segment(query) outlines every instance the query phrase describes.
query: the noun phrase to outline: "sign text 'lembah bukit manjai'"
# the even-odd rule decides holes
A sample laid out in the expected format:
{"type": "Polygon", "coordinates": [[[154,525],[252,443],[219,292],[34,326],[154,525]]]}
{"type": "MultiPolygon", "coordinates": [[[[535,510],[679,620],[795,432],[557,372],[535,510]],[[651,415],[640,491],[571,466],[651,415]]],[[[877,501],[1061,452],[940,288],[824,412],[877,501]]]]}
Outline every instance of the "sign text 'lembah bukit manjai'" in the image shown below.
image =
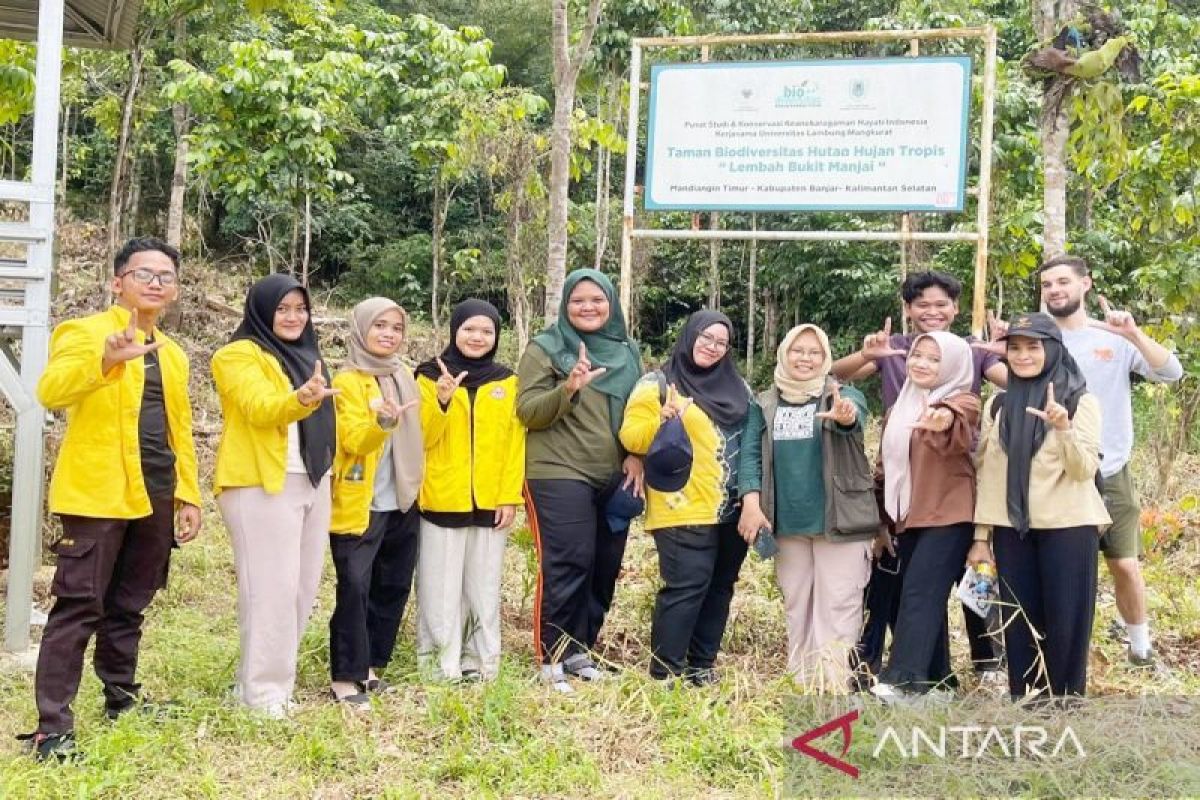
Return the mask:
{"type": "Polygon", "coordinates": [[[776,62],[677,64],[652,66],[645,206],[651,210],[819,210],[962,211],[964,201],[970,97],[971,59],[965,56],[776,62]]]}

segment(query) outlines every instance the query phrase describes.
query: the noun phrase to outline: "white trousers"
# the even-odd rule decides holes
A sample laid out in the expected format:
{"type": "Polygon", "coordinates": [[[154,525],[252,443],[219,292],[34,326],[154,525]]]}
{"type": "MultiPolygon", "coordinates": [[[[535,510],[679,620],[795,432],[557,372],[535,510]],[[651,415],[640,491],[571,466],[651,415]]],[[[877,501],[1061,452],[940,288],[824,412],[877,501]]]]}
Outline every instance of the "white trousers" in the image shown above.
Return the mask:
{"type": "Polygon", "coordinates": [[[247,707],[268,708],[288,704],[294,688],[299,645],[317,596],[328,540],[331,506],[329,476],[314,488],[306,474],[287,474],[283,490],[271,496],[258,487],[224,489],[216,500],[231,537],[238,588],[238,609],[241,655],[236,676],[235,694],[247,707]]]}
{"type": "Polygon", "coordinates": [[[431,678],[458,679],[465,669],[479,671],[486,680],[498,675],[501,647],[500,606],[504,553],[508,532],[488,527],[442,528],[422,518],[417,575],[418,631],[417,636],[418,655],[424,672],[431,678]]]}

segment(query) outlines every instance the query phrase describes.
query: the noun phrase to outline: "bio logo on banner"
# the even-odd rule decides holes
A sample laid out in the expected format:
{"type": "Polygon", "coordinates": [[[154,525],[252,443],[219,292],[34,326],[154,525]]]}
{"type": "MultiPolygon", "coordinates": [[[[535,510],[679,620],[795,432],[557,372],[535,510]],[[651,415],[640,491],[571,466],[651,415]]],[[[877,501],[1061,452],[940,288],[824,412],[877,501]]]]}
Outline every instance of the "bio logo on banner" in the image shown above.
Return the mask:
{"type": "Polygon", "coordinates": [[[805,80],[797,85],[784,85],[775,99],[775,108],[800,107],[821,107],[821,100],[818,87],[813,81],[805,80]]]}

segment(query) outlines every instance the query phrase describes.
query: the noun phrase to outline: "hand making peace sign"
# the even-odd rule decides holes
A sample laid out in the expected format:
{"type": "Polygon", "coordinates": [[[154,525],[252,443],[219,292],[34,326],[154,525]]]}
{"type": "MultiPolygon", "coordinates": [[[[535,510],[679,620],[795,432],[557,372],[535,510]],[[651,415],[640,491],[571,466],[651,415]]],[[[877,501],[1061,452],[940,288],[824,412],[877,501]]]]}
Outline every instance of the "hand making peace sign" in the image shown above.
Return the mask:
{"type": "Polygon", "coordinates": [[[693,401],[691,398],[681,398],[677,388],[673,382],[668,386],[666,398],[665,402],[662,406],[660,413],[660,420],[664,422],[677,416],[682,417],[693,401]]]}
{"type": "Polygon", "coordinates": [[[590,360],[588,359],[585,344],[580,342],[579,356],[576,364],[567,377],[565,384],[565,389],[568,396],[572,396],[597,377],[607,371],[605,367],[592,369],[590,360]]]}
{"type": "Polygon", "coordinates": [[[875,333],[865,337],[859,355],[866,360],[872,361],[893,356],[906,356],[906,351],[891,347],[890,340],[892,333],[892,324],[890,316],[885,319],[883,328],[875,333]]]}
{"type": "Polygon", "coordinates": [[[1054,387],[1052,383],[1047,386],[1045,407],[1041,410],[1031,407],[1026,408],[1027,413],[1037,416],[1059,431],[1064,431],[1070,428],[1071,422],[1066,408],[1055,401],[1054,387]]]}
{"type": "Polygon", "coordinates": [[[162,347],[164,343],[160,341],[149,344],[139,344],[136,334],[138,327],[138,309],[131,309],[129,323],[125,330],[111,334],[105,339],[102,360],[102,372],[106,373],[119,364],[129,361],[155,351],[162,347]]]}
{"type": "Polygon", "coordinates": [[[821,412],[814,415],[818,419],[829,419],[843,427],[848,427],[854,424],[857,418],[857,408],[853,402],[840,396],[840,386],[834,383],[831,410],[827,412],[821,412]]]}
{"type": "Polygon", "coordinates": [[[449,405],[454,393],[459,387],[468,374],[466,370],[462,371],[456,376],[451,375],[448,369],[439,356],[436,361],[441,371],[441,375],[438,380],[436,385],[438,402],[443,405],[449,405]]]}
{"type": "Polygon", "coordinates": [[[311,406],[318,405],[326,399],[339,394],[341,390],[329,388],[323,373],[321,360],[316,360],[312,377],[296,390],[297,399],[304,405],[311,406]]]}

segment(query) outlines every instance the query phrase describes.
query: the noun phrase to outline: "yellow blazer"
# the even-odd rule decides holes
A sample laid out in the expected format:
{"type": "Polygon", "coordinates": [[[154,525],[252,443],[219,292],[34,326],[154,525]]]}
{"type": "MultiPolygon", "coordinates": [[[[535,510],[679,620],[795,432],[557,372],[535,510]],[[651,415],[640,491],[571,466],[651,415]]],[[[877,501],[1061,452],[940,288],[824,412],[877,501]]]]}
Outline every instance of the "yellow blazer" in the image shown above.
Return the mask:
{"type": "MultiPolygon", "coordinates": [[[[105,338],[128,327],[130,312],[116,304],[106,311],[61,323],[52,334],[48,364],[37,385],[37,398],[46,409],[66,411],[67,426],[50,483],[49,504],[51,513],[115,519],[135,519],[151,515],[152,510],[142,473],[138,424],[145,378],[144,358],[135,358],[101,374],[105,338]]],[[[188,391],[189,361],[183,349],[158,329],[154,339],[164,343],[157,351],[161,374],[169,444],[175,455],[176,502],[201,506],[188,391]]],[[[144,333],[137,331],[137,340],[144,343],[144,333]]]]}
{"type": "Polygon", "coordinates": [[[421,395],[421,412],[426,460],[425,471],[418,502],[423,511],[442,512],[470,512],[474,508],[493,509],[500,505],[521,505],[525,466],[525,428],[516,417],[517,376],[511,375],[503,380],[487,383],[477,389],[473,406],[465,386],[456,390],[447,409],[443,410],[437,398],[436,383],[425,376],[418,376],[417,382],[421,395]]]}
{"type": "Polygon", "coordinates": [[[320,406],[306,406],[298,400],[297,393],[276,357],[249,340],[238,340],[219,349],[212,358],[212,374],[218,390],[224,421],[222,435],[218,449],[214,482],[216,494],[226,488],[261,486],[269,495],[282,491],[286,475],[288,426],[314,413],[320,406]]]}

